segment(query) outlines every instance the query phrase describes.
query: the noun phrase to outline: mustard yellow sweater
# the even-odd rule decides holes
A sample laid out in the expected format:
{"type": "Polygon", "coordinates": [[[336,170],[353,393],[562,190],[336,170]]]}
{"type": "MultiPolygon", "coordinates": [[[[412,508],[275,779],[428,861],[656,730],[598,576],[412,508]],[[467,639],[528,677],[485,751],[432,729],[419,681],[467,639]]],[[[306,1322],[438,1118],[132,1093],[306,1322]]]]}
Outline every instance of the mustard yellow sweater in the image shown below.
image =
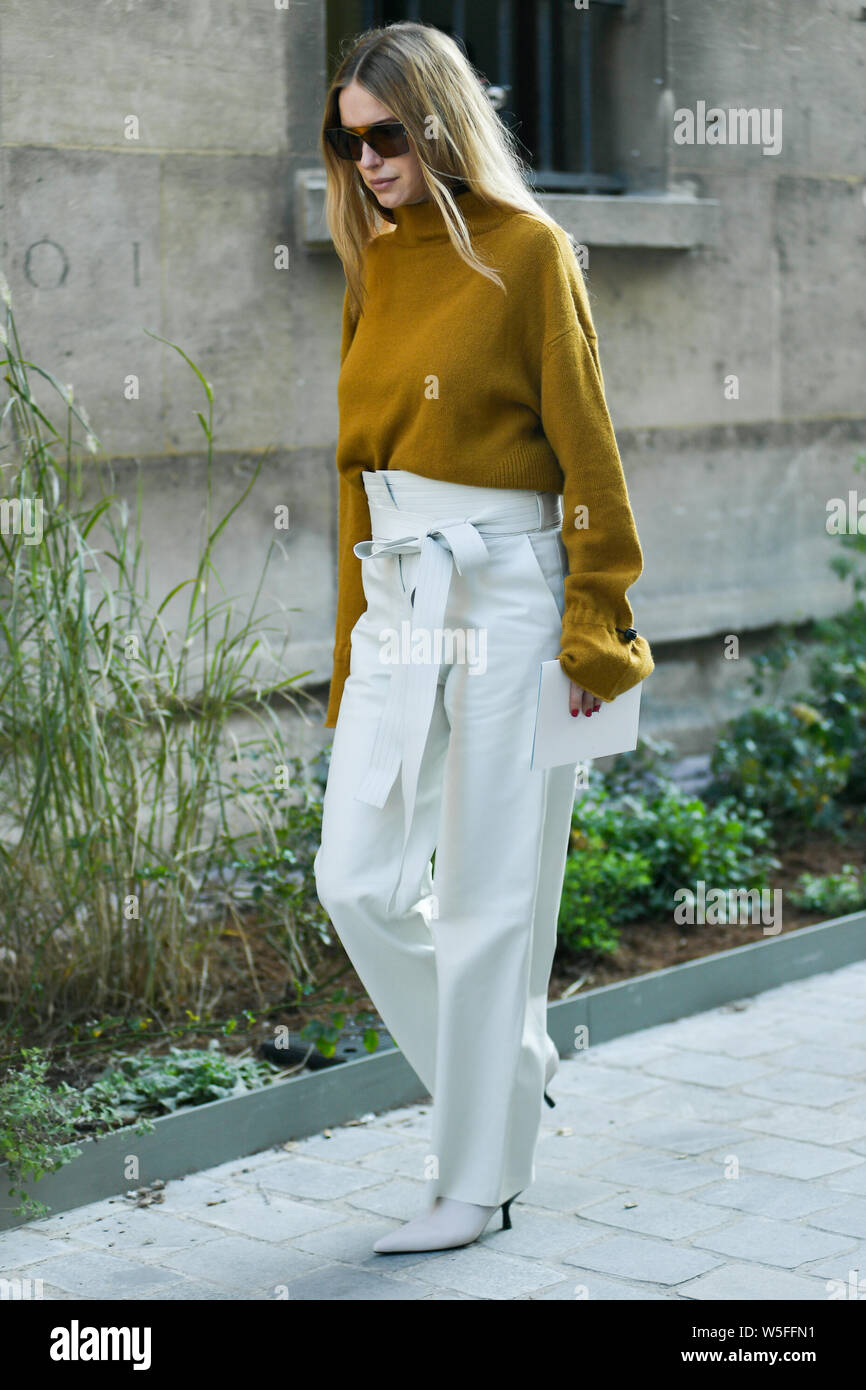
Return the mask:
{"type": "Polygon", "coordinates": [[[396,227],[375,238],[365,250],[364,277],[369,295],[357,324],[350,319],[348,291],[344,300],[338,400],[338,598],[333,672],[325,727],[335,727],[350,656],[350,633],[366,606],[355,543],[372,535],[362,471],[392,468],[468,485],[553,491],[563,495],[562,539],[569,559],[559,661],[567,675],[585,689],[609,702],[655,669],[648,641],[633,632],[633,614],[625,593],[642,571],[643,559],[605,396],[596,337],[582,274],[566,234],[530,214],[496,207],[465,188],[457,197],[476,250],[502,277],[508,293],[466,265],[451,245],[441,213],[433,201],[395,208],[396,227]]]}

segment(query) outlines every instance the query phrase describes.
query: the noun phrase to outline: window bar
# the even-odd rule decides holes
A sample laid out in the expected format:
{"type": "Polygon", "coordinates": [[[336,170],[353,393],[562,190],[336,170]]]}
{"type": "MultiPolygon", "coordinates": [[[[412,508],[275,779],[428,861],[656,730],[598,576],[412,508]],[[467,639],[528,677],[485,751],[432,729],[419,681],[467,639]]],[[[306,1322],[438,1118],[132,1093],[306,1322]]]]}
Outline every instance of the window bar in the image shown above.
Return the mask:
{"type": "Polygon", "coordinates": [[[552,134],[553,130],[552,109],[552,44],[550,0],[538,0],[536,16],[537,52],[537,125],[536,136],[537,146],[536,157],[537,167],[542,171],[553,170],[552,134]]]}
{"type": "Polygon", "coordinates": [[[582,11],[579,17],[579,61],[581,173],[588,175],[593,172],[592,108],[592,30],[593,14],[588,11],[582,11]]]}
{"type": "Polygon", "coordinates": [[[458,36],[465,42],[465,29],[466,23],[465,0],[452,0],[452,29],[454,34],[458,36]]]}
{"type": "Polygon", "coordinates": [[[498,42],[496,83],[508,89],[508,95],[505,104],[506,108],[510,106],[512,79],[511,59],[512,45],[512,18],[513,0],[498,0],[497,29],[497,42],[498,42]]]}

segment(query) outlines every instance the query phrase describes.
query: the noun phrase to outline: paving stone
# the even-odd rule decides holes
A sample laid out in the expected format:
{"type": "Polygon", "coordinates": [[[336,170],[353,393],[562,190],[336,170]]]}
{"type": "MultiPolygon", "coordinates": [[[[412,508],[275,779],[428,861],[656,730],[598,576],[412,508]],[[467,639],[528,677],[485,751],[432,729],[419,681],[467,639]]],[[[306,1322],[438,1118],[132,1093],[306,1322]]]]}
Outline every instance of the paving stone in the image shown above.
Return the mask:
{"type": "Polygon", "coordinates": [[[829,1180],[805,1182],[789,1178],[781,1178],[748,1172],[741,1172],[738,1178],[723,1179],[715,1185],[701,1191],[700,1200],[705,1203],[780,1219],[795,1220],[844,1202],[843,1193],[832,1193],[828,1186],[829,1180]]]}
{"type": "Polygon", "coordinates": [[[472,1296],[452,1291],[442,1290],[427,1294],[422,1301],[480,1301],[472,1296]]]}
{"type": "Polygon", "coordinates": [[[752,1260],[768,1265],[793,1269],[808,1261],[840,1253],[847,1247],[853,1247],[855,1241],[817,1230],[811,1225],[800,1225],[754,1216],[745,1216],[721,1229],[695,1237],[693,1245],[716,1251],[741,1260],[752,1260]]]}
{"type": "Polygon", "coordinates": [[[823,1286],[819,1280],[757,1265],[727,1263],[703,1276],[678,1286],[678,1293],[696,1300],[728,1302],[734,1300],[755,1301],[825,1301],[827,1296],[823,1286]]]}
{"type": "Polygon", "coordinates": [[[644,1073],[672,1080],[684,1081],[709,1087],[728,1088],[772,1074],[765,1063],[683,1050],[674,1056],[645,1064],[644,1073]]]}
{"type": "Polygon", "coordinates": [[[849,1200],[826,1210],[812,1215],[809,1221],[809,1225],[825,1231],[838,1233],[859,1238],[866,1238],[866,1199],[854,1197],[849,1200]]]}
{"type": "Polygon", "coordinates": [[[696,1200],[679,1198],[637,1187],[633,1187],[615,1198],[610,1198],[580,1212],[585,1220],[674,1240],[686,1238],[729,1222],[729,1217],[717,1208],[705,1206],[696,1200]]]}
{"type": "Polygon", "coordinates": [[[643,1067],[647,1063],[675,1053],[675,1048],[663,1046],[653,1040],[654,1029],[649,1028],[629,1034],[622,1038],[590,1046],[574,1059],[587,1066],[601,1065],[605,1067],[630,1069],[643,1067]]]}
{"type": "Polygon", "coordinates": [[[798,1043],[779,1052],[776,1058],[777,1064],[784,1069],[823,1073],[840,1076],[859,1076],[866,1079],[866,1048],[849,1046],[844,1047],[819,1044],[798,1043]]]}
{"type": "Polygon", "coordinates": [[[222,1181],[213,1181],[205,1174],[196,1174],[167,1182],[162,1209],[174,1212],[182,1212],[195,1209],[204,1212],[243,1195],[248,1190],[238,1183],[222,1181]]]}
{"type": "Polygon", "coordinates": [[[224,1288],[198,1280],[189,1279],[184,1280],[136,1295],[136,1301],[237,1301],[255,1297],[255,1295],[246,1295],[236,1289],[224,1288]]]}
{"type": "Polygon", "coordinates": [[[860,1166],[830,1177],[826,1179],[826,1186],[831,1189],[843,1192],[866,1195],[866,1164],[861,1164],[860,1166]]]}
{"type": "Polygon", "coordinates": [[[110,1296],[135,1299],[146,1289],[167,1285],[175,1279],[160,1267],[99,1251],[77,1252],[40,1261],[13,1272],[18,1277],[40,1278],[81,1298],[104,1298],[110,1296]]]}
{"type": "Polygon", "coordinates": [[[732,1145],[740,1140],[739,1131],[732,1126],[712,1124],[688,1117],[674,1116],[667,1119],[654,1116],[623,1127],[616,1136],[627,1142],[678,1153],[693,1154],[706,1154],[722,1145],[732,1145]]]}
{"type": "Polygon", "coordinates": [[[382,1175],[397,1174],[410,1179],[425,1181],[425,1167],[431,1155],[431,1146],[429,1141],[419,1140],[407,1143],[401,1139],[398,1145],[388,1150],[372,1154],[367,1158],[360,1160],[359,1167],[365,1170],[382,1175]]]}
{"type": "Polygon", "coordinates": [[[257,1153],[242,1158],[234,1159],[207,1169],[208,1179],[218,1183],[224,1181],[242,1181],[260,1168],[273,1163],[284,1151],[282,1145],[275,1145],[257,1153]]]}
{"type": "Polygon", "coordinates": [[[292,1280],[288,1285],[289,1301],[331,1301],[362,1300],[366,1301],[389,1300],[416,1301],[427,1297],[425,1288],[405,1282],[399,1282],[384,1275],[339,1264],[331,1264],[314,1272],[292,1280]]]}
{"type": "Polygon", "coordinates": [[[866,1114],[862,1118],[851,1114],[846,1107],[836,1111],[824,1111],[806,1106],[790,1105],[765,1112],[758,1116],[742,1119],[744,1129],[795,1139],[808,1135],[810,1141],[821,1144],[836,1145],[866,1135],[866,1114]]]}
{"type": "Polygon", "coordinates": [[[288,1241],[312,1231],[340,1223],[344,1219],[341,1214],[311,1203],[303,1203],[263,1193],[239,1197],[199,1215],[199,1222],[209,1222],[215,1231],[236,1232],[271,1242],[288,1241]]]}
{"type": "Polygon", "coordinates": [[[28,1227],[24,1228],[16,1228],[0,1233],[0,1276],[7,1268],[30,1263],[74,1249],[79,1248],[79,1242],[66,1235],[52,1237],[47,1234],[38,1233],[28,1227]]]}
{"type": "MultiPolygon", "coordinates": [[[[384,1258],[371,1249],[376,1240],[387,1231],[397,1228],[382,1220],[345,1218],[328,1228],[296,1237],[292,1243],[293,1247],[332,1261],[375,1268],[384,1258]]],[[[404,1252],[410,1263],[417,1263],[426,1252],[404,1252]]],[[[387,1259],[403,1262],[405,1256],[395,1255],[387,1259]]]]}
{"type": "MultiPolygon", "coordinates": [[[[552,1216],[543,1212],[529,1209],[519,1210],[516,1204],[511,1209],[513,1226],[506,1234],[509,1254],[539,1259],[554,1260],[561,1259],[566,1252],[582,1251],[588,1244],[604,1239],[604,1233],[598,1228],[592,1228],[579,1219],[566,1215],[552,1216]]],[[[495,1218],[492,1218],[489,1229],[494,1228],[495,1218]]]]}
{"type": "Polygon", "coordinates": [[[735,1058],[763,1057],[778,1048],[777,1032],[770,1028],[756,1028],[751,1022],[748,1029],[744,1029],[739,1016],[716,1017],[711,1013],[688,1020],[690,1027],[683,1032],[679,1045],[693,1051],[725,1055],[735,1058]]]}
{"type": "Polygon", "coordinates": [[[718,1178],[718,1167],[688,1156],[674,1157],[669,1154],[646,1150],[606,1161],[603,1166],[606,1178],[610,1181],[671,1193],[689,1191],[696,1188],[704,1188],[718,1178]]]}
{"type": "Polygon", "coordinates": [[[668,1242],[628,1235],[610,1237],[570,1255],[563,1256],[562,1262],[606,1274],[657,1285],[674,1285],[702,1274],[724,1262],[719,1257],[668,1242]]]}
{"type": "Polygon", "coordinates": [[[617,1128],[648,1113],[641,1108],[646,1097],[635,1097],[612,1103],[608,1103],[577,1095],[560,1093],[557,1099],[557,1119],[583,1136],[599,1134],[606,1138],[620,1139],[617,1128]]]}
{"type": "Polygon", "coordinates": [[[193,1249],[165,1257],[160,1264],[163,1272],[173,1271],[172,1282],[182,1273],[208,1283],[234,1289],[259,1290],[287,1285],[294,1278],[322,1267],[323,1261],[319,1258],[291,1247],[276,1248],[267,1242],[230,1235],[193,1249]]]}
{"type": "Polygon", "coordinates": [[[727,1091],[686,1082],[668,1081],[660,1085],[658,1089],[641,1098],[641,1109],[649,1115],[658,1114],[677,1117],[692,1117],[717,1122],[731,1121],[738,1124],[747,1116],[758,1116],[771,1111],[775,1103],[769,1100],[747,1097],[739,1090],[727,1091]]]}
{"type": "MultiPolygon", "coordinates": [[[[733,1150],[742,1167],[786,1177],[810,1179],[857,1166],[860,1162],[858,1155],[813,1143],[779,1138],[764,1138],[747,1140],[740,1138],[733,1143],[733,1150]]],[[[717,1156],[723,1162],[727,1155],[720,1152],[717,1156]]]]}
{"type": "Polygon", "coordinates": [[[422,1138],[431,1136],[432,1130],[433,1112],[432,1105],[428,1107],[422,1107],[410,1114],[400,1111],[396,1112],[393,1120],[386,1116],[379,1118],[369,1126],[371,1130],[388,1134],[404,1135],[422,1138]]]}
{"type": "Polygon", "coordinates": [[[652,1289],[646,1285],[638,1285],[607,1278],[592,1271],[576,1269],[574,1278],[529,1297],[534,1301],[670,1301],[670,1295],[652,1289]]]}
{"type": "Polygon", "coordinates": [[[802,1071],[788,1071],[743,1084],[743,1090],[745,1094],[796,1104],[821,1108],[856,1099],[862,1095],[862,1087],[848,1079],[802,1071]]]}
{"type": "Polygon", "coordinates": [[[405,1141],[404,1135],[360,1126],[334,1128],[329,1137],[323,1134],[316,1135],[295,1142],[292,1152],[303,1157],[317,1158],[335,1162],[351,1162],[377,1152],[385,1155],[393,1147],[402,1145],[405,1141]]]}
{"type": "Polygon", "coordinates": [[[295,1197],[318,1199],[339,1198],[363,1188],[374,1186],[382,1181],[382,1174],[374,1174],[357,1167],[343,1166],[318,1160],[287,1155],[277,1163],[261,1169],[257,1175],[257,1181],[265,1189],[286,1193],[295,1197]]]}
{"type": "MultiPolygon", "coordinates": [[[[561,1281],[561,1271],[540,1261],[523,1259],[476,1245],[440,1253],[430,1252],[427,1262],[397,1276],[408,1281],[430,1284],[483,1298],[509,1299],[521,1294],[540,1290],[561,1281]]],[[[502,1232],[507,1237],[511,1232],[502,1232]]]]}
{"type": "Polygon", "coordinates": [[[626,1099],[641,1095],[655,1088],[656,1084],[652,1077],[599,1064],[593,1067],[579,1067],[561,1068],[548,1091],[558,1103],[560,1094],[575,1094],[583,1096],[590,1096],[609,1101],[626,1099]]]}
{"type": "Polygon", "coordinates": [[[384,1181],[379,1174],[377,1187],[356,1192],[347,1199],[348,1205],[401,1221],[407,1221],[427,1210],[432,1205],[427,1184],[404,1179],[384,1181]]]}
{"type": "Polygon", "coordinates": [[[843,1020],[853,1022],[866,1022],[866,999],[852,996],[841,991],[826,991],[817,990],[803,992],[801,1005],[813,1015],[815,1022],[815,1031],[820,1032],[824,1016],[830,1017],[834,1021],[843,1020]]]}
{"type": "Polygon", "coordinates": [[[51,1237],[71,1234],[76,1226],[81,1225],[98,1217],[110,1214],[119,1209],[124,1209],[130,1204],[120,1195],[92,1203],[61,1213],[27,1222],[26,1229],[36,1234],[43,1234],[51,1237]]]}
{"type": "Polygon", "coordinates": [[[132,1207],[124,1212],[114,1212],[110,1215],[75,1229],[76,1240],[85,1246],[109,1249],[127,1256],[134,1251],[141,1259],[157,1260],[164,1255],[215,1239],[219,1232],[201,1221],[178,1217],[159,1208],[148,1207],[140,1208],[132,1207]]]}
{"type": "MultiPolygon", "coordinates": [[[[604,1172],[594,1173],[592,1168],[606,1164],[613,1157],[631,1155],[634,1151],[634,1146],[624,1145],[606,1136],[601,1139],[584,1137],[579,1133],[554,1131],[546,1133],[543,1125],[537,1142],[536,1155],[537,1162],[546,1166],[566,1168],[589,1177],[605,1177],[604,1172]]],[[[563,1126],[561,1130],[568,1130],[571,1126],[563,1126]]]]}
{"type": "Polygon", "coordinates": [[[621,1184],[588,1177],[545,1165],[536,1161],[536,1179],[521,1195],[519,1200],[528,1205],[566,1213],[575,1213],[581,1208],[589,1206],[596,1202],[612,1196],[621,1190],[621,1184]]]}
{"type": "Polygon", "coordinates": [[[782,1017],[774,1027],[777,1031],[780,1043],[791,1045],[799,1043],[824,1047],[862,1047],[864,1034],[863,1024],[838,1018],[822,1017],[819,1025],[808,1015],[797,1016],[791,1013],[782,1017]]]}
{"type": "Polygon", "coordinates": [[[827,1290],[827,1296],[834,1292],[838,1297],[840,1292],[844,1292],[846,1299],[853,1298],[854,1290],[858,1292],[857,1302],[866,1300],[866,1243],[860,1242],[853,1248],[811,1263],[803,1271],[835,1287],[827,1290]]]}
{"type": "MultiPolygon", "coordinates": [[[[69,1290],[65,1290],[44,1281],[42,1287],[42,1296],[40,1301],[80,1301],[80,1295],[69,1290]]],[[[135,1293],[136,1301],[149,1295],[147,1291],[135,1293]]]]}

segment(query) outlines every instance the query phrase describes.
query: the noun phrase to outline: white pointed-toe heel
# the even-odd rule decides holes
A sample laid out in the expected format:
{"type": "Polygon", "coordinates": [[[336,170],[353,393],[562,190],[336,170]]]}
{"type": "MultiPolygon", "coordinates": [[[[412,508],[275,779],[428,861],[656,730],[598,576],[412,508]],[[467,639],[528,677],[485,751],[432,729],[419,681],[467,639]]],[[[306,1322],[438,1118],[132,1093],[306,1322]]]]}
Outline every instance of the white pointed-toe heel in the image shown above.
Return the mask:
{"type": "MultiPolygon", "coordinates": [[[[470,1244],[480,1236],[497,1208],[438,1198],[431,1211],[378,1239],[373,1246],[374,1253],[400,1253],[457,1248],[470,1244]]],[[[519,1192],[501,1204],[502,1216],[502,1229],[511,1229],[510,1207],[519,1192]]]]}

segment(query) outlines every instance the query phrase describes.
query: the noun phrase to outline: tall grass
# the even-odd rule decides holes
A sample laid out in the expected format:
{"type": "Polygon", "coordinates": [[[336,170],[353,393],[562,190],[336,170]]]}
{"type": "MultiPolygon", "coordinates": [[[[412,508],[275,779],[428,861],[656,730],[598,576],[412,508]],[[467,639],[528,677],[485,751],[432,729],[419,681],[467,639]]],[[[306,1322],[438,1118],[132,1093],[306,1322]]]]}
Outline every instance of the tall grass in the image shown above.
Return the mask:
{"type": "MultiPolygon", "coordinates": [[[[196,412],[207,443],[207,490],[203,546],[193,575],[152,604],[142,565],[140,474],[134,532],[125,501],[101,487],[96,501],[84,503],[77,422],[85,429],[84,451],[95,456],[100,445],[72,391],[22,353],[7,283],[0,274],[3,365],[9,394],[0,412],[0,1001],[0,1032],[19,1027],[23,1015],[42,1021],[110,1008],[144,1008],[176,1016],[179,1001],[202,1002],[212,950],[223,919],[202,909],[202,887],[229,838],[229,812],[244,808],[252,845],[274,848],[280,818],[279,798],[245,795],[220,772],[227,753],[256,754],[266,782],[285,761],[273,697],[294,701],[287,688],[305,672],[268,685],[259,682],[257,648],[283,671],[265,636],[264,619],[255,616],[273,540],[250,608],[236,618],[231,599],[212,601],[213,547],[259,478],[263,456],[242,494],[216,523],[212,517],[213,397],[210,385],[182,349],[162,338],[189,366],[204,390],[208,413],[196,412]],[[58,394],[66,409],[66,430],[61,435],[36,399],[32,383],[37,378],[58,394]],[[256,718],[256,735],[241,745],[228,723],[235,712],[256,718]],[[185,604],[185,623],[178,633],[166,628],[166,609],[174,598],[185,604]],[[95,547],[97,527],[108,536],[103,550],[95,547]]],[[[98,464],[92,457],[87,475],[92,494],[98,464]]],[[[303,962],[302,942],[294,942],[289,952],[303,962]]]]}

